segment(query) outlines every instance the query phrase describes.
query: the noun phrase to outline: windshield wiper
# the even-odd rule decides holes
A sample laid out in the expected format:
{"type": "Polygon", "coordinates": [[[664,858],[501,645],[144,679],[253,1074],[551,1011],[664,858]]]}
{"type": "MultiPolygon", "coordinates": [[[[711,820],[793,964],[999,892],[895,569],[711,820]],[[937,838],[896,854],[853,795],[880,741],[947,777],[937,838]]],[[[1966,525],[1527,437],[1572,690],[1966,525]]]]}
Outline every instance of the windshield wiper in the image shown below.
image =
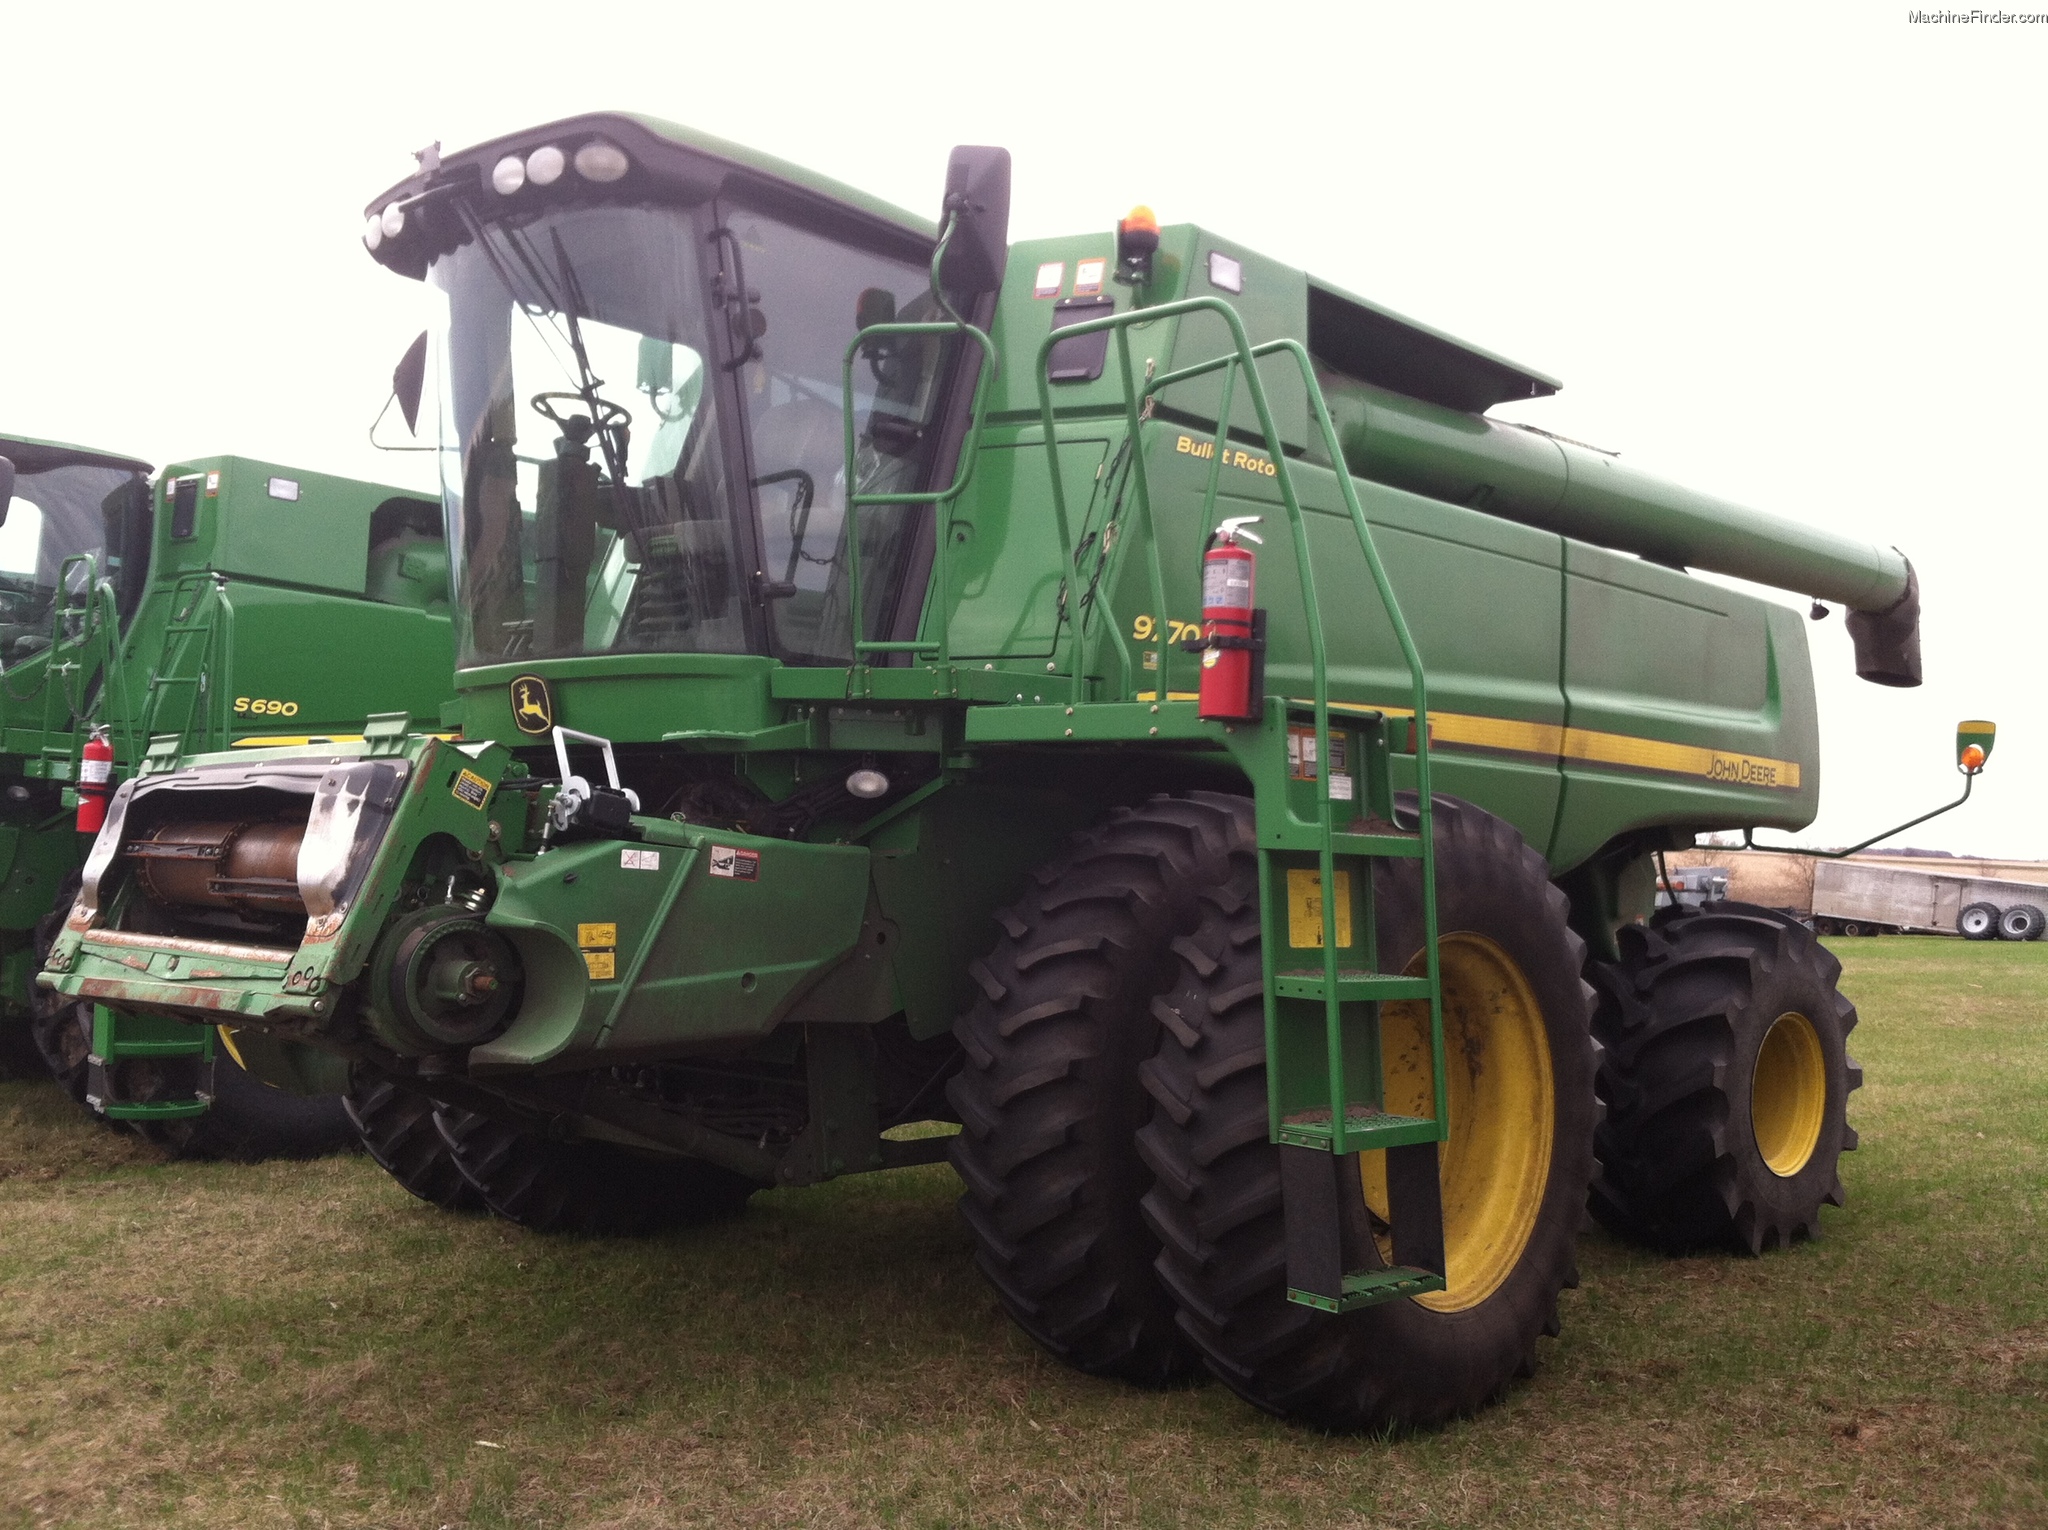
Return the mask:
{"type": "Polygon", "coordinates": [[[621,411],[599,395],[604,381],[595,377],[582,336],[578,312],[585,300],[558,228],[551,233],[566,301],[560,309],[566,320],[568,339],[577,363],[581,395],[589,411],[614,491],[615,500],[625,509],[625,426],[616,422],[621,411]]]}

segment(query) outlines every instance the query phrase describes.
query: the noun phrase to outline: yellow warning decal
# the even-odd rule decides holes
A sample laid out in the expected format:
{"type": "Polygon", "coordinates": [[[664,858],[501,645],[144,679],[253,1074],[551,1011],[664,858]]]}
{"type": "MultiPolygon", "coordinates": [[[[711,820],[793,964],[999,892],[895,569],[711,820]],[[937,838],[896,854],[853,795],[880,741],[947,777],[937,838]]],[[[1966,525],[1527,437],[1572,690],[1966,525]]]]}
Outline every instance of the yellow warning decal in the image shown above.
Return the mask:
{"type": "Polygon", "coordinates": [[[617,943],[617,925],[611,922],[598,923],[578,923],[577,928],[577,944],[581,949],[615,947],[617,943]]]}
{"type": "MultiPolygon", "coordinates": [[[[1323,914],[1320,871],[1290,867],[1286,872],[1289,946],[1298,949],[1320,949],[1323,944],[1323,914]]],[[[1335,912],[1338,947],[1352,946],[1351,872],[1338,869],[1336,876],[1338,900],[1335,912]]]]}
{"type": "Polygon", "coordinates": [[[616,952],[608,951],[584,951],[583,956],[591,979],[599,981],[616,980],[616,952]]]}
{"type": "Polygon", "coordinates": [[[458,772],[452,787],[452,794],[467,805],[478,810],[483,809],[491,793],[491,784],[487,779],[467,769],[463,769],[458,772]]]}

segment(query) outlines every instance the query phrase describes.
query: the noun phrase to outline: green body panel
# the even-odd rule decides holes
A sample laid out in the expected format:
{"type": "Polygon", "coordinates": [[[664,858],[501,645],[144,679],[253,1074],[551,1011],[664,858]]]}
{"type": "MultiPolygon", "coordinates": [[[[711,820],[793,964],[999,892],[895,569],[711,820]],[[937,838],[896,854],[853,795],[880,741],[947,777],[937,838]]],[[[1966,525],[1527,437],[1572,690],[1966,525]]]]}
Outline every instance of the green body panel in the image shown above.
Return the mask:
{"type": "MultiPolygon", "coordinates": [[[[489,922],[512,933],[533,988],[510,1031],[471,1053],[473,1072],[540,1065],[580,1066],[672,1051],[696,1041],[764,1035],[795,1006],[801,991],[854,951],[868,895],[868,853],[860,847],[810,845],[647,822],[636,857],[653,857],[653,866],[628,868],[616,841],[568,846],[537,861],[508,866],[489,922]],[[602,980],[589,973],[578,953],[577,928],[586,922],[616,925],[615,978],[602,980]],[[753,878],[711,874],[713,846],[759,857],[753,878]]],[[[821,1018],[879,1021],[897,1007],[886,990],[875,1002],[821,1018]]]]}

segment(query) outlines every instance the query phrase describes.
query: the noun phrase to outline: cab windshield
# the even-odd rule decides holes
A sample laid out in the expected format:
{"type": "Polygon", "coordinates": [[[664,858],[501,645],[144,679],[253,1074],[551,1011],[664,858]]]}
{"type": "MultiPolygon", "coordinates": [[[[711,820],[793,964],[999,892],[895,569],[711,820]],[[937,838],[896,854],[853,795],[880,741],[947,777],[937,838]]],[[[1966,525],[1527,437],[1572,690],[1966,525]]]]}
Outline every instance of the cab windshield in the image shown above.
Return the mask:
{"type": "MultiPolygon", "coordinates": [[[[132,608],[131,589],[146,566],[146,533],[138,540],[130,523],[148,514],[149,497],[146,476],[134,469],[98,463],[60,462],[41,469],[18,471],[0,530],[0,670],[49,648],[52,640],[52,608],[69,559],[91,554],[97,575],[113,579],[124,617],[132,608]]],[[[20,457],[19,468],[58,453],[0,443],[0,452],[20,457]]],[[[69,582],[74,596],[84,589],[88,574],[83,562],[69,564],[69,582]]]]}
{"type": "MultiPolygon", "coordinates": [[[[841,359],[859,328],[889,318],[920,319],[931,306],[925,267],[845,244],[761,213],[713,205],[697,209],[590,206],[471,226],[471,239],[435,261],[429,277],[445,296],[443,478],[452,531],[463,665],[612,652],[770,653],[796,663],[848,663],[851,653],[841,359]]],[[[877,347],[854,367],[855,493],[917,489],[926,474],[945,345],[917,343],[877,347]]],[[[916,513],[889,505],[861,511],[861,579],[868,636],[884,636],[912,558],[916,513]]]]}

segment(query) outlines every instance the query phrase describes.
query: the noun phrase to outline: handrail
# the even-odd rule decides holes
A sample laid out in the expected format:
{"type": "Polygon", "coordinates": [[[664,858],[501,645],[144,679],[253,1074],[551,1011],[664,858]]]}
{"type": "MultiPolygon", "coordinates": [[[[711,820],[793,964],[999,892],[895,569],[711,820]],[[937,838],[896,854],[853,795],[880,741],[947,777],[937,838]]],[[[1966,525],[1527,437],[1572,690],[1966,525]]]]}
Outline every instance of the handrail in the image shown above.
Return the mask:
{"type": "Polygon", "coordinates": [[[888,322],[861,329],[851,341],[843,359],[842,411],[846,473],[846,533],[852,652],[849,682],[863,655],[882,653],[935,653],[938,667],[950,668],[947,551],[950,529],[940,511],[963,494],[977,465],[989,383],[999,363],[993,339],[979,327],[961,321],[888,322]],[[888,336],[961,335],[970,336],[980,346],[970,412],[971,418],[953,483],[944,490],[857,494],[853,371],[855,360],[874,339],[888,336]],[[934,640],[867,640],[860,566],[858,513],[861,508],[885,504],[932,507],[934,526],[934,581],[937,592],[938,637],[934,640]]]}
{"type": "MultiPolygon", "coordinates": [[[[1219,408],[1204,507],[1205,522],[1213,507],[1230,424],[1231,380],[1241,370],[1273,463],[1294,546],[1310,647],[1316,757],[1318,762],[1322,941],[1333,1140],[1341,1144],[1346,1102],[1339,1019],[1335,860],[1329,740],[1328,657],[1303,513],[1257,361],[1261,356],[1285,352],[1296,361],[1351,521],[1409,673],[1413,714],[1427,976],[1430,990],[1436,1121],[1447,1120],[1447,1085],[1441,1049],[1440,975],[1436,936],[1432,798],[1425,670],[1378,553],[1310,359],[1299,341],[1283,339],[1252,346],[1237,310],[1217,297],[1194,297],[1108,315],[1052,330],[1038,347],[1036,377],[1065,576],[1071,573],[1072,551],[1047,362],[1054,345],[1087,334],[1111,330],[1117,341],[1127,427],[1134,444],[1160,390],[1214,370],[1224,369],[1223,408],[1219,408]],[[1128,337],[1130,326],[1202,312],[1215,313],[1230,330],[1232,353],[1189,367],[1147,377],[1142,393],[1134,387],[1128,337]]],[[[1132,457],[1149,558],[1148,572],[1160,640],[1156,697],[1163,701],[1168,693],[1170,643],[1165,640],[1167,610],[1143,451],[1133,444],[1132,457]]],[[[1070,641],[1070,695],[1074,705],[1085,699],[1085,612],[1075,622],[1070,641]]]]}

